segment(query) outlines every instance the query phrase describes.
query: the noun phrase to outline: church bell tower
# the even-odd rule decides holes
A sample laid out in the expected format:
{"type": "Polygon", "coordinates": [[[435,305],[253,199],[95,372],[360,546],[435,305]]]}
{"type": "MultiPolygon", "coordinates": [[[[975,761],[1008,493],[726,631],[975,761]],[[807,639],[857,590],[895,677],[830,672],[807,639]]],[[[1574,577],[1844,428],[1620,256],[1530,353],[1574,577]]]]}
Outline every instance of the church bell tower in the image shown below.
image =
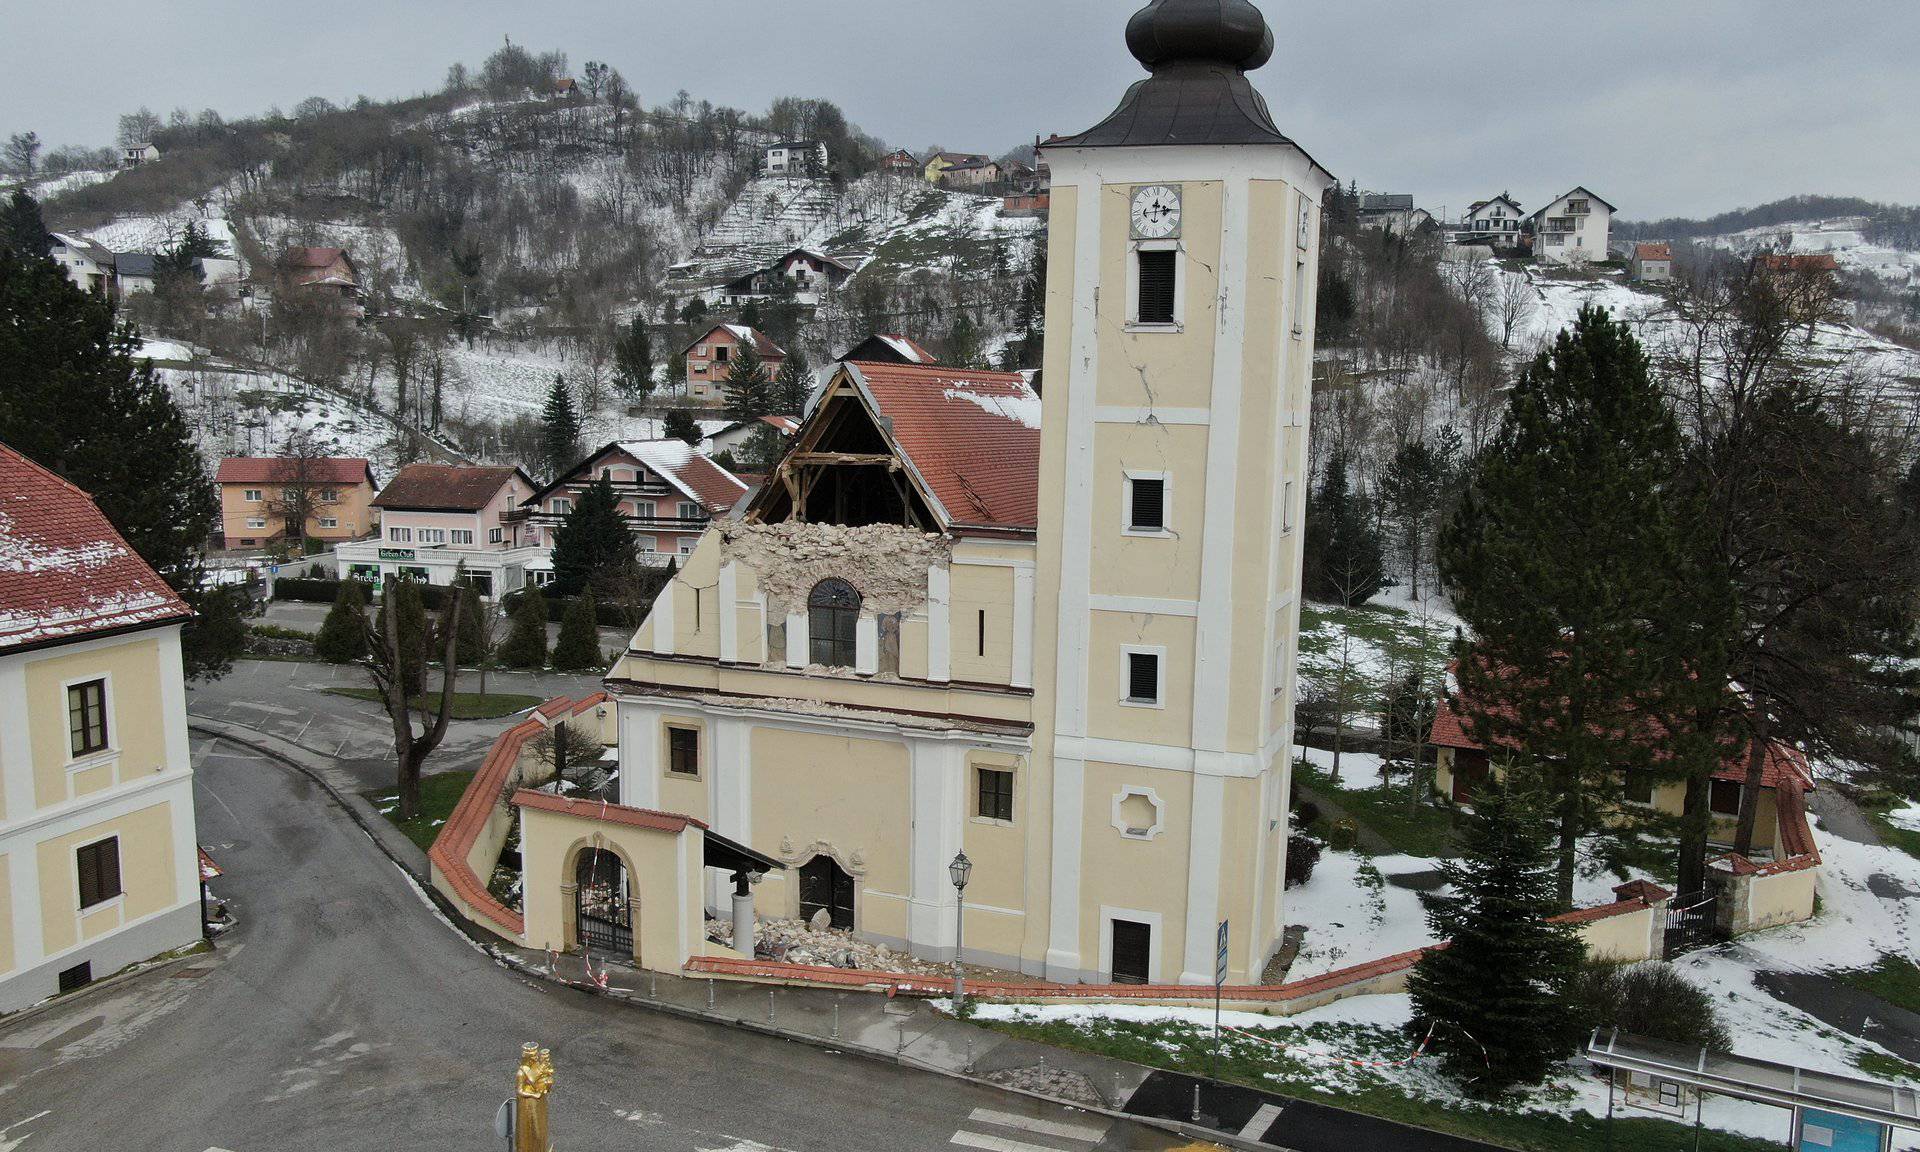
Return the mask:
{"type": "Polygon", "coordinates": [[[1274,32],[1249,0],[1154,0],[1128,21],[1126,45],[1148,72],[1099,125],[1042,146],[1052,176],[1035,616],[1034,783],[1050,798],[1048,822],[1031,832],[1029,882],[1029,955],[1043,954],[1050,979],[1206,983],[1213,979],[1218,924],[1228,920],[1229,982],[1256,982],[1281,937],[1283,882],[1320,197],[1334,179],[1278,128],[1246,75],[1273,56],[1274,32]]]}

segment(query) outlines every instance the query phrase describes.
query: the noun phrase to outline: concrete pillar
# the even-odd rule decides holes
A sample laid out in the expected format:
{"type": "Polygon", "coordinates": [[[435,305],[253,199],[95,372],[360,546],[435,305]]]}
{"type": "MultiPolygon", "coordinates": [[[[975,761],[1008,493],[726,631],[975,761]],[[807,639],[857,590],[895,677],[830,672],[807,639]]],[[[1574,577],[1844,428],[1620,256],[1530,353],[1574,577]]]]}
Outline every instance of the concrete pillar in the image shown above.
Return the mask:
{"type": "Polygon", "coordinates": [[[743,883],[737,886],[732,898],[733,947],[749,957],[754,955],[754,932],[756,920],[753,897],[749,886],[743,883]]]}

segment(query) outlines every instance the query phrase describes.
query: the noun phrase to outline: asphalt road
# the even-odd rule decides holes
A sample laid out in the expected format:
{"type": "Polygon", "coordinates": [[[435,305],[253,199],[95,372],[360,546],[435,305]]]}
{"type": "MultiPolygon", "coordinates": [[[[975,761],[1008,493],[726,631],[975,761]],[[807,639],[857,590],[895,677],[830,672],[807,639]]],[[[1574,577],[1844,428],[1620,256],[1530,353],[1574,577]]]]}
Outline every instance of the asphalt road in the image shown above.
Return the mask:
{"type": "Polygon", "coordinates": [[[1161,1133],[895,1066],[632,1008],[520,978],[492,962],[443,921],[407,878],[305,777],[227,742],[194,742],[199,833],[228,873],[217,885],[240,919],[212,956],[80,996],[0,1027],[0,1149],[158,1152],[288,1149],[471,1150],[493,1148],[492,1116],[509,1091],[520,1043],[532,1040],[552,1048],[558,1076],[553,1101],[556,1140],[567,1152],[671,1150],[678,1152],[890,1152],[957,1147],[1030,1150],[1165,1149],[1180,1144],[1161,1133]]]}

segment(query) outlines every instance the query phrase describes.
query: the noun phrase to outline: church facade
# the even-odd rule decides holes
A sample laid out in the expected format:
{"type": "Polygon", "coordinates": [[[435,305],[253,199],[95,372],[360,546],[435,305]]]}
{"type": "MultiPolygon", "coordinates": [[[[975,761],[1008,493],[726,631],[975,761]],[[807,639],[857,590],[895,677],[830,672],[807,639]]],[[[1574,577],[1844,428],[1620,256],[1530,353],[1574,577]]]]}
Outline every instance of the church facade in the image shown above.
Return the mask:
{"type": "MultiPolygon", "coordinates": [[[[621,805],[684,814],[787,867],[767,872],[753,892],[760,916],[813,916],[933,960],[953,957],[1061,981],[1211,982],[1219,924],[1227,922],[1229,981],[1257,982],[1281,937],[1319,204],[1333,179],[1277,128],[1245,75],[1272,55],[1272,31],[1245,0],[1154,0],[1129,22],[1127,45],[1150,71],[1101,125],[1042,145],[1053,179],[1047,258],[1044,400],[1020,376],[916,364],[841,363],[821,388],[789,454],[741,514],[710,526],[605,681],[618,721],[621,805]],[[962,934],[948,864],[963,850],[972,864],[962,934]]],[[[728,886],[716,872],[705,893],[709,908],[725,908],[728,886]]]]}

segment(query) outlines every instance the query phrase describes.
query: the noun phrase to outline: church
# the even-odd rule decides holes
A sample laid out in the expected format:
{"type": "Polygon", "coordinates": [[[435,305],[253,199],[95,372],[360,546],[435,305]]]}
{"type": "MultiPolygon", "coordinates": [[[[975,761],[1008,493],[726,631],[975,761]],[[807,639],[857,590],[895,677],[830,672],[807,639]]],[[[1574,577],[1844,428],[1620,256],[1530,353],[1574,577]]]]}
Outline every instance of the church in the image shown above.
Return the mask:
{"type": "MultiPolygon", "coordinates": [[[[620,761],[618,807],[690,818],[766,862],[751,891],[761,917],[813,917],[930,960],[963,960],[1062,982],[1211,983],[1223,923],[1229,983],[1257,982],[1281,939],[1319,205],[1334,179],[1280,129],[1246,75],[1272,56],[1273,32],[1248,0],[1154,0],[1128,22],[1125,44],[1148,72],[1098,125],[1041,145],[1052,179],[1042,399],[1019,374],[848,360],[820,386],[788,454],[743,509],[709,527],[604,681],[620,761]],[[948,867],[963,853],[970,864],[963,904],[948,867]]],[[[682,883],[721,910],[734,888],[722,871],[682,883]]]]}

